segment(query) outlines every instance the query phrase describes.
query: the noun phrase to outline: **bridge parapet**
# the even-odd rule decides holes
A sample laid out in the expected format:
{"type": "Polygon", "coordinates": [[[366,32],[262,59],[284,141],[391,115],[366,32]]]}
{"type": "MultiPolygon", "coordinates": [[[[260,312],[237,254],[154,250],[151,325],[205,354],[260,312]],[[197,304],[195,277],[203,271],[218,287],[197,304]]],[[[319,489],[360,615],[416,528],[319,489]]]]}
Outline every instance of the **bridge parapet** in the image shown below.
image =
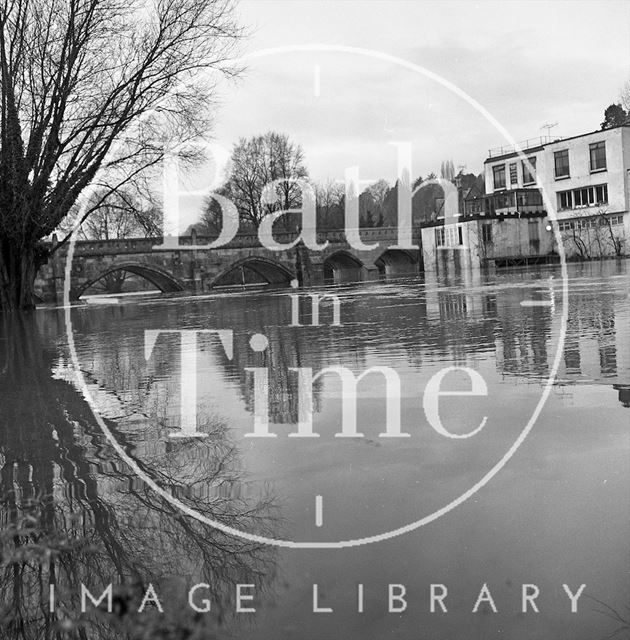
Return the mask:
{"type": "MultiPolygon", "coordinates": [[[[198,246],[200,250],[208,250],[208,246],[218,239],[218,235],[210,236],[195,235],[180,236],[175,244],[172,238],[167,238],[167,244],[164,243],[164,237],[97,240],[80,240],[75,243],[74,256],[146,253],[152,251],[166,251],[189,250],[193,247],[198,246]]],[[[398,231],[396,227],[373,227],[359,230],[359,236],[365,243],[382,242],[396,243],[398,231]]],[[[235,236],[230,242],[215,248],[217,250],[235,248],[264,248],[257,234],[249,233],[243,233],[235,236]]],[[[337,244],[348,244],[346,230],[342,229],[317,232],[317,243],[322,244],[326,241],[337,244]]],[[[297,237],[299,232],[279,232],[274,234],[274,240],[280,244],[291,244],[297,237]]],[[[414,229],[414,240],[420,240],[420,230],[414,229]]],[[[67,254],[67,246],[61,248],[61,255],[67,254]]]]}
{"type": "MultiPolygon", "coordinates": [[[[76,241],[71,274],[71,295],[77,297],[106,275],[123,270],[141,276],[163,291],[207,291],[236,269],[249,269],[273,285],[295,279],[302,284],[313,284],[334,276],[335,282],[345,269],[351,276],[371,279],[381,273],[395,273],[397,269],[408,270],[411,264],[418,269],[420,262],[420,253],[416,250],[404,251],[390,249],[397,245],[398,231],[394,226],[360,229],[359,239],[372,248],[360,250],[350,245],[344,229],[317,232],[317,244],[330,243],[323,251],[312,251],[302,244],[286,250],[272,250],[262,245],[257,234],[238,234],[227,244],[214,248],[207,248],[218,236],[180,236],[174,244],[172,238],[146,238],[76,241]]],[[[53,258],[40,271],[36,285],[39,297],[46,301],[61,301],[68,244],[53,254],[53,258]]],[[[278,244],[289,245],[298,237],[298,232],[280,232],[273,235],[278,244]]],[[[420,245],[420,229],[414,229],[413,240],[420,245]]]]}

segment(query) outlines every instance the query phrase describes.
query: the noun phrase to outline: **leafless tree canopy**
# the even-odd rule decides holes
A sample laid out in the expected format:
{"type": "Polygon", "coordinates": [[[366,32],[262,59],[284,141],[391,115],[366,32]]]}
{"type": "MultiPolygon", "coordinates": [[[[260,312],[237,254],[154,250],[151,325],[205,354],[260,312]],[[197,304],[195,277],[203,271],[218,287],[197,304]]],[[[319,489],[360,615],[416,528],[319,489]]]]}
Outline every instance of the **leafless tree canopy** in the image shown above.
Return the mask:
{"type": "MultiPolygon", "coordinates": [[[[107,240],[144,237],[159,237],[161,212],[152,204],[139,201],[134,195],[121,189],[116,193],[112,194],[97,207],[93,211],[82,227],[82,232],[86,239],[101,240],[107,240]]],[[[100,202],[103,198],[103,194],[97,192],[92,199],[100,202]]],[[[87,203],[90,208],[92,203],[87,203]]]]}
{"type": "MultiPolygon", "coordinates": [[[[231,157],[229,178],[221,193],[228,198],[236,206],[240,220],[250,227],[257,228],[262,220],[268,212],[298,208],[301,204],[302,198],[301,187],[293,181],[308,176],[301,146],[291,141],[285,133],[269,132],[249,139],[242,138],[234,147],[231,157]],[[275,189],[277,200],[271,203],[269,197],[263,198],[265,187],[274,181],[279,181],[275,189]]],[[[216,202],[210,200],[203,221],[207,227],[212,228],[217,225],[217,218],[220,212],[216,202]]]]}
{"type": "Polygon", "coordinates": [[[315,186],[315,190],[317,205],[317,223],[319,229],[339,229],[344,227],[344,217],[345,187],[343,183],[329,179],[325,182],[315,186]]]}
{"type": "Polygon", "coordinates": [[[565,245],[574,246],[581,260],[601,259],[607,256],[622,257],[624,253],[627,241],[623,225],[613,223],[613,218],[606,207],[600,207],[594,216],[584,217],[575,214],[575,219],[570,224],[570,228],[563,231],[562,235],[565,245]]]}
{"type": "Polygon", "coordinates": [[[165,144],[190,142],[209,129],[210,119],[209,108],[215,93],[217,77],[203,72],[210,70],[231,74],[237,72],[228,62],[241,32],[233,20],[232,0],[0,0],[0,79],[2,95],[0,158],[0,270],[1,306],[10,308],[27,304],[38,261],[37,242],[54,231],[102,168],[108,192],[115,191],[161,159],[165,144]]]}

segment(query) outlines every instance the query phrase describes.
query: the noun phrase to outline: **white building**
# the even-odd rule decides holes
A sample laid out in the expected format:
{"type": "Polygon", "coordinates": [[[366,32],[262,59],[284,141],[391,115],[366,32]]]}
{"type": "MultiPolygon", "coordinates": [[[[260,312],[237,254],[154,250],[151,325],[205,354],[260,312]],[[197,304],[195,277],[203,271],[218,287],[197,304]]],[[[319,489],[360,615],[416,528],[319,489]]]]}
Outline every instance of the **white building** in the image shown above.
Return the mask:
{"type": "Polygon", "coordinates": [[[495,162],[486,169],[486,175],[494,176],[492,167],[496,166],[497,189],[485,189],[486,193],[482,193],[475,187],[459,191],[459,212],[448,220],[439,214],[437,219],[425,224],[421,231],[424,271],[433,271],[445,275],[460,275],[468,270],[494,266],[499,267],[557,262],[559,257],[543,199],[534,179],[518,168],[518,157],[513,149],[502,149],[500,155],[491,157],[495,162]],[[511,171],[509,185],[504,180],[506,171],[511,171]]]}
{"type": "Polygon", "coordinates": [[[521,190],[540,187],[549,199],[550,216],[556,215],[567,258],[596,258],[604,256],[627,255],[630,251],[629,177],[630,165],[630,126],[622,126],[562,139],[541,138],[524,142],[520,145],[526,158],[525,162],[513,146],[491,150],[484,164],[486,193],[505,198],[505,203],[516,208],[521,190]]]}

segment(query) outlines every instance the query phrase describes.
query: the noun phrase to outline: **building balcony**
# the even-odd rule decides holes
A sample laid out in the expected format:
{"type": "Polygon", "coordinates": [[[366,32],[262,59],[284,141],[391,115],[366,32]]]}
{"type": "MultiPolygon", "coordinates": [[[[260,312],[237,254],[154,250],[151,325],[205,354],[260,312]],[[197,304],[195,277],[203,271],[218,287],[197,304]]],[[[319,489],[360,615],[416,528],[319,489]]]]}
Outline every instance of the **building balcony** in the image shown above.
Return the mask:
{"type": "Polygon", "coordinates": [[[465,200],[464,205],[464,213],[465,217],[476,216],[487,216],[502,217],[506,216],[519,217],[525,215],[540,216],[547,215],[542,197],[538,189],[528,189],[522,188],[499,192],[465,200]]]}

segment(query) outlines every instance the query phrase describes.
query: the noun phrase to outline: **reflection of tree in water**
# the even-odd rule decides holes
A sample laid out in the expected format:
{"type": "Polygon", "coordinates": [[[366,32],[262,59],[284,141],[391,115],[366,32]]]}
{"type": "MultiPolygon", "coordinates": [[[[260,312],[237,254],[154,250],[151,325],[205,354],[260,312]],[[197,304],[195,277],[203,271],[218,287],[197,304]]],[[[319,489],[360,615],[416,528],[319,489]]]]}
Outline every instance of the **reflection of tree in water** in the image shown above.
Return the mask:
{"type": "Polygon", "coordinates": [[[595,597],[585,594],[587,598],[596,603],[598,612],[610,620],[612,625],[614,625],[614,630],[603,638],[603,640],[611,640],[614,638],[627,638],[630,634],[630,606],[626,605],[623,609],[618,609],[610,605],[595,597]]]}
{"type": "MultiPolygon", "coordinates": [[[[377,290],[373,295],[355,295],[355,288],[337,292],[341,299],[341,326],[331,326],[332,312],[329,299],[320,310],[320,326],[311,327],[311,301],[307,294],[300,297],[300,327],[289,326],[291,315],[289,295],[276,296],[253,308],[247,300],[231,300],[229,305],[217,305],[215,326],[234,328],[234,358],[232,362],[224,361],[224,365],[239,378],[240,386],[248,408],[253,408],[253,389],[250,376],[244,371],[245,367],[268,367],[270,381],[269,404],[270,421],[281,424],[297,423],[297,376],[289,368],[310,367],[315,373],[328,366],[345,366],[358,374],[374,364],[384,364],[383,359],[401,357],[420,369],[426,352],[439,350],[452,360],[464,360],[467,354],[488,349],[489,344],[493,346],[493,320],[471,322],[465,317],[442,322],[427,321],[426,300],[419,289],[416,294],[399,302],[391,288],[386,288],[382,297],[377,290]],[[265,334],[270,342],[265,353],[254,353],[249,345],[249,337],[256,332],[265,334]],[[374,354],[378,354],[378,362],[374,361],[374,354]]],[[[314,411],[319,411],[322,406],[323,381],[320,377],[314,384],[314,411]]]]}
{"type": "MultiPolygon", "coordinates": [[[[321,326],[310,327],[310,297],[301,295],[300,316],[302,327],[291,327],[291,305],[289,294],[260,296],[254,305],[247,295],[207,301],[204,316],[193,306],[166,305],[160,308],[160,327],[191,326],[190,317],[197,312],[196,328],[232,329],[234,333],[234,358],[229,361],[215,342],[210,346],[228,377],[237,380],[247,409],[253,410],[253,377],[245,371],[245,367],[267,367],[269,371],[269,412],[271,421],[280,424],[297,423],[297,376],[290,368],[310,367],[316,372],[327,366],[343,365],[358,373],[373,365],[406,360],[415,368],[421,369],[426,361],[434,361],[436,355],[446,362],[465,362],[471,357],[495,357],[498,343],[504,356],[496,364],[503,373],[539,377],[548,375],[547,346],[551,328],[550,310],[535,308],[524,315],[519,304],[523,292],[506,290],[489,298],[485,290],[439,289],[430,293],[416,283],[410,283],[402,288],[375,284],[369,295],[363,295],[365,286],[350,287],[336,292],[341,297],[341,327],[330,326],[332,314],[329,300],[320,311],[321,326]],[[270,344],[264,353],[255,353],[248,342],[255,332],[267,335],[270,344]],[[427,307],[429,295],[435,312],[429,315],[427,307]]],[[[77,324],[83,340],[94,341],[93,347],[86,350],[85,367],[96,372],[95,379],[106,389],[116,389],[130,401],[129,394],[138,394],[143,384],[146,390],[151,382],[136,337],[127,344],[123,338],[115,338],[121,347],[109,357],[106,366],[96,361],[104,353],[98,342],[116,322],[124,322],[126,330],[141,320],[143,331],[147,322],[146,311],[129,307],[101,310],[92,318],[86,316],[77,324]],[[137,372],[126,382],[123,371],[137,372]]],[[[171,370],[174,382],[180,381],[176,359],[159,362],[155,354],[152,358],[152,379],[165,379],[171,370]]],[[[321,410],[323,385],[321,377],[314,384],[315,411],[321,410]]],[[[136,398],[134,402],[146,405],[148,395],[136,398]]],[[[177,355],[176,340],[172,352],[177,355]]],[[[206,348],[202,341],[200,351],[206,348]]]]}
{"type": "MultiPolygon", "coordinates": [[[[252,304],[245,298],[238,298],[216,308],[213,321],[216,327],[228,327],[234,330],[234,354],[232,362],[223,357],[222,363],[239,381],[240,390],[248,410],[254,411],[254,390],[252,374],[245,371],[247,367],[267,368],[269,373],[269,418],[272,423],[283,424],[295,424],[298,419],[297,375],[289,369],[300,367],[312,367],[318,370],[327,355],[320,350],[309,348],[309,330],[305,327],[298,328],[286,326],[290,321],[289,297],[285,295],[276,295],[265,299],[264,304],[257,305],[252,313],[252,304]],[[254,352],[248,342],[254,333],[264,334],[268,340],[268,348],[263,352],[254,352]]],[[[316,412],[320,405],[321,381],[314,383],[314,405],[316,412]]],[[[312,331],[323,331],[320,326],[312,331]]]]}
{"type": "MultiPolygon", "coordinates": [[[[239,372],[240,387],[248,410],[254,412],[254,388],[251,374],[245,371],[245,367],[256,367],[267,368],[269,372],[269,391],[268,404],[269,418],[272,423],[285,424],[295,424],[298,420],[298,408],[297,375],[289,369],[304,366],[312,366],[312,363],[302,364],[300,345],[302,336],[296,330],[280,332],[277,327],[268,327],[266,333],[269,343],[267,349],[261,353],[253,353],[248,344],[249,336],[243,333],[234,335],[234,366],[239,372]]],[[[321,380],[317,380],[313,386],[314,408],[318,412],[320,405],[321,380]]]]}
{"type": "MultiPolygon", "coordinates": [[[[197,314],[197,328],[228,328],[234,330],[234,359],[229,361],[215,342],[209,346],[228,379],[237,381],[243,399],[250,412],[254,406],[252,376],[245,371],[245,367],[268,367],[270,380],[269,401],[270,421],[281,424],[294,424],[297,420],[297,377],[291,368],[310,367],[316,372],[327,366],[344,365],[358,373],[375,364],[374,353],[382,364],[406,361],[417,371],[437,358],[445,362],[465,362],[478,357],[494,360],[499,373],[536,380],[548,378],[553,354],[548,350],[556,327],[552,309],[536,306],[525,310],[519,303],[531,294],[531,274],[523,273],[521,278],[526,286],[509,286],[502,280],[466,287],[460,283],[435,283],[429,287],[414,281],[398,286],[375,283],[367,290],[365,285],[319,291],[339,294],[341,301],[341,327],[331,327],[330,300],[321,309],[319,327],[310,327],[310,298],[307,292],[300,296],[300,327],[291,327],[291,302],[288,294],[271,294],[212,299],[199,304],[165,305],[159,309],[160,326],[191,326],[191,318],[197,314]],[[269,338],[269,348],[263,353],[255,353],[248,344],[253,333],[262,333],[269,338]]],[[[565,372],[568,376],[584,374],[584,335],[594,339],[595,357],[599,356],[599,375],[606,377],[619,375],[620,359],[616,343],[617,293],[599,288],[586,294],[575,291],[570,296],[569,323],[564,354],[565,372]]],[[[119,389],[129,407],[128,396],[151,385],[136,337],[131,336],[128,345],[121,337],[121,347],[114,356],[122,362],[107,362],[111,375],[104,371],[95,378],[107,389],[119,389]],[[134,370],[138,372],[125,382],[122,372],[134,370]]],[[[93,339],[96,343],[116,322],[124,322],[126,329],[141,321],[143,329],[147,321],[145,309],[129,307],[101,310],[94,317],[93,339]]],[[[154,354],[151,362],[153,379],[167,379],[172,370],[172,381],[179,382],[179,372],[175,361],[158,362],[154,354]]],[[[319,378],[314,387],[315,411],[321,411],[324,385],[319,378]]],[[[92,327],[87,321],[82,333],[89,333],[92,327]]],[[[147,402],[147,394],[136,399],[141,404],[147,402]]],[[[87,353],[98,354],[103,349],[91,348],[87,353]]],[[[87,369],[97,368],[87,361],[87,369]]]]}
{"type": "MultiPolygon", "coordinates": [[[[51,378],[52,354],[41,346],[33,318],[4,318],[0,325],[0,396],[4,401],[0,418],[0,470],[2,563],[0,567],[0,594],[3,619],[3,638],[37,639],[42,638],[196,637],[191,630],[208,629],[233,609],[236,583],[254,583],[258,594],[269,588],[274,569],[274,558],[268,547],[242,541],[185,516],[138,481],[105,444],[88,406],[69,383],[51,378]],[[84,617],[86,624],[60,631],[64,619],[78,620],[81,583],[98,595],[110,583],[114,584],[116,614],[84,617]],[[210,585],[203,595],[212,601],[213,614],[196,614],[186,604],[187,587],[201,581],[210,585]],[[148,583],[156,585],[165,613],[135,613],[148,583]],[[49,584],[56,584],[58,606],[54,614],[48,612],[49,584]]],[[[209,438],[192,446],[204,448],[203,457],[183,443],[163,458],[159,471],[150,470],[155,480],[193,508],[232,527],[275,535],[275,510],[271,499],[250,503],[239,495],[238,461],[222,427],[216,424],[209,438]],[[194,478],[197,484],[191,489],[184,483],[194,478]]],[[[109,424],[124,448],[133,448],[113,422],[109,424]]]]}

